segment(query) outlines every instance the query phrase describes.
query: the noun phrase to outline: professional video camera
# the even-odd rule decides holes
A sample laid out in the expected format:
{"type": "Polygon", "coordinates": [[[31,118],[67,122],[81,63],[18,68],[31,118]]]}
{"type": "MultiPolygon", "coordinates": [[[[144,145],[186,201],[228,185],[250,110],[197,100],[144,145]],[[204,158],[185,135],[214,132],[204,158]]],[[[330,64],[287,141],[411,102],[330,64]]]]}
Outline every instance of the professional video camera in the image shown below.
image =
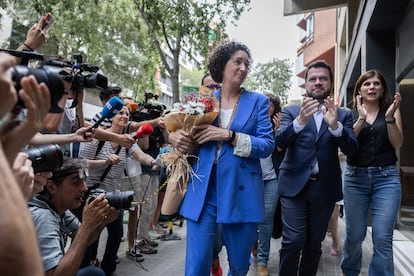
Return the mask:
{"type": "Polygon", "coordinates": [[[132,191],[116,192],[105,192],[103,189],[97,188],[90,190],[88,194],[92,199],[93,200],[100,194],[104,193],[105,197],[108,201],[109,205],[117,209],[123,209],[127,210],[131,207],[131,203],[133,199],[134,192],[132,191]]]}
{"type": "Polygon", "coordinates": [[[48,65],[64,68],[70,68],[70,73],[66,71],[62,72],[63,80],[72,82],[71,90],[77,92],[81,91],[85,88],[93,88],[106,89],[108,85],[108,81],[105,76],[97,72],[99,71],[99,67],[95,65],[90,65],[83,62],[83,57],[80,53],[76,53],[72,55],[76,62],[66,61],[61,61],[54,58],[47,58],[44,63],[48,65]]]}
{"type": "Polygon", "coordinates": [[[141,103],[139,103],[139,106],[137,111],[130,114],[130,120],[138,122],[147,120],[151,120],[160,117],[163,113],[166,108],[166,106],[162,104],[158,103],[149,103],[148,100],[154,98],[154,99],[158,99],[158,95],[154,95],[153,93],[149,91],[145,91],[145,101],[141,103]]]}
{"type": "Polygon", "coordinates": [[[63,162],[63,154],[59,146],[55,144],[48,144],[50,145],[45,145],[29,149],[24,151],[24,152],[28,154],[28,158],[32,161],[32,166],[34,170],[34,173],[41,172],[52,171],[62,166],[63,162]]]}
{"type": "MultiPolygon", "coordinates": [[[[54,113],[60,113],[64,111],[57,105],[64,93],[64,85],[62,79],[71,83],[71,90],[76,93],[86,88],[97,88],[106,89],[108,81],[104,75],[97,73],[99,67],[83,63],[83,57],[79,54],[74,54],[73,57],[77,62],[66,61],[62,61],[55,57],[50,57],[45,60],[44,55],[35,52],[11,50],[0,49],[2,51],[6,52],[14,56],[21,58],[21,65],[16,66],[11,68],[13,82],[17,91],[21,90],[20,81],[25,76],[33,75],[39,83],[44,82],[49,89],[51,96],[51,108],[49,112],[54,113]],[[36,68],[29,68],[27,65],[29,60],[36,60],[43,61],[43,66],[36,68]]],[[[24,103],[20,98],[16,106],[24,109],[24,103]]],[[[77,104],[76,98],[71,107],[75,107],[77,104]]]]}

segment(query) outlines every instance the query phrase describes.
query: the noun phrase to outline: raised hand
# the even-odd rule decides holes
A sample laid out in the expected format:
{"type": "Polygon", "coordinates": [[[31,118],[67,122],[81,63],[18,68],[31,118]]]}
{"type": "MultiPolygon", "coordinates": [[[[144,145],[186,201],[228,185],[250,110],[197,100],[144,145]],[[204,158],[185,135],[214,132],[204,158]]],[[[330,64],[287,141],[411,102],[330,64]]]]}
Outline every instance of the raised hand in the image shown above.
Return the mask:
{"type": "Polygon", "coordinates": [[[358,117],[364,120],[366,120],[368,114],[364,104],[362,102],[362,97],[361,95],[357,95],[357,105],[358,117]]]}
{"type": "Polygon", "coordinates": [[[324,103],[320,108],[323,114],[323,117],[325,121],[330,127],[332,129],[336,129],[338,126],[338,121],[337,123],[338,117],[338,106],[334,101],[332,97],[328,97],[328,98],[324,100],[324,103]]]}
{"type": "Polygon", "coordinates": [[[305,96],[300,107],[300,113],[298,117],[297,118],[298,123],[301,125],[306,125],[314,113],[318,111],[319,103],[319,101],[310,97],[305,96]]]}
{"type": "Polygon", "coordinates": [[[391,104],[387,110],[385,116],[385,118],[390,119],[394,118],[394,114],[395,112],[398,108],[402,99],[401,96],[402,95],[398,92],[396,92],[394,96],[393,102],[391,104]]]}

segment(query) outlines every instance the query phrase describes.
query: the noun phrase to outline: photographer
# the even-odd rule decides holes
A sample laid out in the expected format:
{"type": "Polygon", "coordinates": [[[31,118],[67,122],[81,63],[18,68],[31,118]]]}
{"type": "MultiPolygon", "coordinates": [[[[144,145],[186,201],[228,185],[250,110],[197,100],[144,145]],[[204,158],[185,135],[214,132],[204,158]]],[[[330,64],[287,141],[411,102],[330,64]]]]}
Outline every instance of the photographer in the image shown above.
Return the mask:
{"type": "MultiPolygon", "coordinates": [[[[27,211],[27,206],[22,194],[22,192],[11,170],[10,165],[14,159],[14,155],[18,152],[11,151],[5,152],[5,148],[11,147],[10,140],[4,141],[1,138],[0,145],[0,177],[1,181],[0,204],[0,275],[16,275],[16,271],[21,275],[43,275],[39,250],[35,234],[34,228],[27,211]]],[[[2,101],[0,101],[0,118],[3,130],[4,125],[8,121],[4,121],[4,117],[14,106],[17,100],[17,95],[9,74],[5,73],[9,68],[15,64],[15,59],[11,56],[4,53],[0,53],[0,89],[2,93],[2,101]]],[[[0,137],[3,138],[4,133],[0,130],[0,137]]],[[[26,97],[28,103],[31,99],[30,97],[26,97]]],[[[30,90],[22,94],[34,92],[30,90]]],[[[14,143],[20,144],[20,141],[14,141],[14,143]]],[[[27,138],[23,136],[23,140],[27,138]]],[[[30,132],[25,134],[30,135],[30,132]]]]}
{"type": "Polygon", "coordinates": [[[76,217],[68,209],[79,207],[87,191],[87,187],[85,181],[84,161],[75,159],[65,159],[63,166],[53,171],[53,176],[47,182],[45,190],[29,202],[29,210],[35,226],[39,243],[44,267],[45,275],[105,275],[102,270],[94,266],[90,266],[80,269],[80,265],[86,250],[87,246],[95,241],[104,227],[109,223],[116,219],[118,213],[117,210],[109,205],[103,194],[97,196],[94,200],[88,199],[83,212],[83,221],[81,225],[76,217]],[[72,239],[69,249],[65,252],[66,241],[69,235],[72,239]]]}
{"type": "MultiPolygon", "coordinates": [[[[155,162],[154,158],[149,155],[144,153],[135,143],[128,149],[114,142],[100,141],[95,139],[91,142],[81,144],[80,156],[87,159],[90,172],[87,182],[89,187],[98,187],[103,189],[107,192],[118,192],[120,189],[120,178],[123,173],[126,166],[126,156],[130,155],[142,163],[151,166],[152,170],[159,170],[159,166],[155,162]],[[111,166],[107,174],[102,178],[109,165],[111,166]]],[[[108,233],[107,243],[104,255],[101,263],[101,267],[108,275],[115,271],[116,267],[116,256],[120,243],[123,229],[122,218],[122,213],[120,210],[118,217],[114,222],[107,225],[108,233]]],[[[123,133],[128,124],[129,118],[129,110],[125,105],[118,114],[111,119],[111,125],[106,131],[113,133],[119,134],[123,133]]]]}
{"type": "MultiPolygon", "coordinates": [[[[16,104],[16,92],[14,87],[10,86],[11,80],[9,76],[2,71],[0,80],[2,91],[10,91],[15,95],[2,97],[7,100],[1,103],[3,104],[2,112],[7,113],[2,119],[2,123],[0,127],[0,138],[3,145],[5,153],[11,165],[20,149],[29,143],[30,139],[43,127],[43,121],[50,107],[50,95],[48,87],[43,83],[38,84],[34,76],[23,77],[20,82],[22,89],[17,92],[26,109],[26,115],[23,119],[19,118],[19,113],[21,109],[16,107],[15,104],[10,104],[9,101],[14,101],[16,104]],[[4,106],[4,102],[9,105],[4,106]]],[[[14,63],[10,59],[11,57],[4,53],[0,53],[0,58],[5,60],[0,70],[5,70],[14,63]]]]}

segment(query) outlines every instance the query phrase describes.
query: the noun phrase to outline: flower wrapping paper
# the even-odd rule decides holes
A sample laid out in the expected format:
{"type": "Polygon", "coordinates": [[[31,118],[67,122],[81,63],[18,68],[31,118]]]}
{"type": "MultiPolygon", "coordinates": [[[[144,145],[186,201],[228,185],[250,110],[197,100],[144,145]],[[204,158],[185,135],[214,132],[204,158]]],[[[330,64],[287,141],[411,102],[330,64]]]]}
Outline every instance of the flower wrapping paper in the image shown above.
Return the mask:
{"type": "MultiPolygon", "coordinates": [[[[165,124],[168,131],[173,132],[181,129],[186,131],[191,134],[193,133],[193,127],[206,124],[212,124],[218,115],[219,109],[219,102],[212,92],[205,87],[203,85],[198,93],[189,95],[184,99],[182,103],[174,104],[174,110],[165,116],[165,124]]],[[[189,177],[197,177],[194,173],[191,166],[187,161],[188,154],[182,153],[175,149],[161,155],[161,159],[167,164],[167,171],[169,171],[169,177],[163,204],[162,202],[161,213],[165,215],[172,215],[176,213],[181,204],[187,190],[187,186],[189,177]]]]}

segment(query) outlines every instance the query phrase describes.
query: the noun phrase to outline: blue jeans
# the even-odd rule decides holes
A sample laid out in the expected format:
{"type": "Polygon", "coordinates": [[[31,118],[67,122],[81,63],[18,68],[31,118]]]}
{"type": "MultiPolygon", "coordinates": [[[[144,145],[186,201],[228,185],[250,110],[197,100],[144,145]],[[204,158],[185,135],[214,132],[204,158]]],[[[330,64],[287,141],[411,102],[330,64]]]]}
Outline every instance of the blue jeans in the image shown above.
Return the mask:
{"type": "Polygon", "coordinates": [[[344,243],[341,264],[342,272],[348,276],[358,275],[360,271],[361,267],[362,250],[361,246],[366,236],[368,211],[371,207],[372,219],[373,254],[369,268],[369,276],[390,275],[394,275],[393,254],[393,248],[392,244],[394,227],[396,223],[397,215],[400,206],[401,198],[401,188],[399,175],[395,165],[391,165],[384,167],[361,167],[347,166],[344,179],[344,205],[346,217],[346,235],[344,243]]]}
{"type": "Polygon", "coordinates": [[[263,265],[267,266],[269,256],[270,248],[270,241],[272,236],[273,226],[273,221],[274,215],[279,198],[279,196],[277,192],[278,188],[278,180],[279,179],[275,178],[270,180],[264,180],[264,194],[265,214],[265,218],[263,222],[258,224],[258,238],[257,261],[257,265],[263,265]]]}

